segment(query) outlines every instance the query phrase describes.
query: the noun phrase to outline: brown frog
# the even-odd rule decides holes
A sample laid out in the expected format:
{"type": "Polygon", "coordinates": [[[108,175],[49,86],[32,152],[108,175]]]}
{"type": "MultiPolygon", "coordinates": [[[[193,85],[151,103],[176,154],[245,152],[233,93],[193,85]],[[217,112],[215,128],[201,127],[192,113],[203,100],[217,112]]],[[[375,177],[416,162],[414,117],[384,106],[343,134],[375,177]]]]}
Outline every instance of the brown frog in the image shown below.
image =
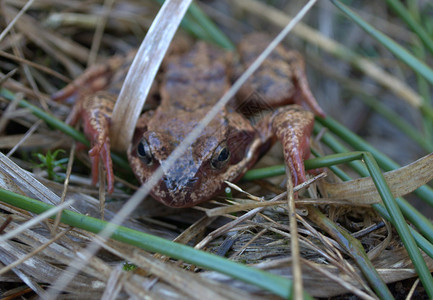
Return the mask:
{"type": "MultiPolygon", "coordinates": [[[[161,165],[165,175],[150,193],[154,198],[166,205],[174,207],[189,207],[208,200],[223,189],[226,181],[237,181],[265,153],[277,139],[283,144],[285,161],[291,172],[293,183],[298,184],[306,180],[303,162],[309,155],[309,142],[314,120],[314,114],[295,104],[307,104],[317,116],[325,116],[310,91],[305,74],[303,58],[297,53],[279,46],[240,90],[236,98],[218,114],[172,168],[166,167],[166,158],[229,88],[232,80],[256,58],[270,41],[264,34],[254,34],[246,37],[238,46],[238,55],[232,55],[199,41],[189,52],[170,55],[163,63],[164,72],[159,86],[160,104],[156,109],[143,113],[138,122],[131,146],[128,151],[128,159],[137,178],[143,183],[161,165]],[[243,111],[258,105],[276,108],[253,125],[237,108],[242,107],[243,111]]],[[[107,172],[108,191],[113,192],[114,180],[110,155],[109,124],[119,85],[123,81],[133,55],[126,58],[114,57],[107,64],[92,67],[72,83],[55,95],[56,100],[75,95],[79,97],[72,114],[72,123],[81,117],[84,122],[84,130],[93,145],[89,153],[92,160],[93,182],[97,180],[99,159],[101,158],[107,172]]]]}

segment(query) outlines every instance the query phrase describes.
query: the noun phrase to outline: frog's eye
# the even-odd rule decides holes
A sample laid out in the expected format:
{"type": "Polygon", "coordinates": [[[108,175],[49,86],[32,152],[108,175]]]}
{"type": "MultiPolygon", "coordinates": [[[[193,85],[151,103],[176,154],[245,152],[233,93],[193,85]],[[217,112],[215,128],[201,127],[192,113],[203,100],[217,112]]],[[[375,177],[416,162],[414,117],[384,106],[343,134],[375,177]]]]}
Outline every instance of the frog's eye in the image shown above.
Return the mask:
{"type": "Polygon", "coordinates": [[[229,160],[230,156],[230,152],[226,144],[227,143],[221,143],[215,150],[212,156],[210,163],[211,163],[211,167],[215,169],[220,169],[225,166],[225,165],[229,160]]]}
{"type": "Polygon", "coordinates": [[[139,143],[137,149],[137,154],[140,159],[148,166],[151,166],[153,163],[153,157],[150,146],[147,140],[146,139],[142,139],[139,143]]]}

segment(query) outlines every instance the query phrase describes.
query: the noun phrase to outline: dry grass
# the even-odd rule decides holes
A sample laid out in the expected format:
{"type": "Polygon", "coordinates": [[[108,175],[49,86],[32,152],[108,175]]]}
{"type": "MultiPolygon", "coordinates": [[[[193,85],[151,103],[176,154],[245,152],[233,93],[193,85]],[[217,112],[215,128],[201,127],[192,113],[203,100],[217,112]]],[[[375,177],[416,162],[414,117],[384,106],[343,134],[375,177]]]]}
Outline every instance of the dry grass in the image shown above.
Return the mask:
{"type": "MultiPolygon", "coordinates": [[[[125,220],[125,226],[208,251],[251,266],[293,279],[293,265],[302,265],[302,283],[307,292],[316,297],[328,297],[351,292],[364,300],[376,297],[348,252],[318,219],[321,215],[314,213],[313,204],[333,222],[350,233],[360,241],[377,271],[386,283],[394,282],[415,276],[411,262],[396,233],[369,205],[378,201],[377,194],[366,194],[365,190],[371,191],[371,181],[330,188],[316,181],[306,190],[302,190],[296,209],[297,232],[290,223],[284,178],[278,177],[266,182],[260,180],[243,184],[230,201],[218,198],[209,203],[188,209],[170,209],[148,198],[125,220]],[[292,236],[297,236],[300,258],[293,258],[292,236]],[[324,189],[328,190],[329,198],[323,199],[324,189]]],[[[100,192],[90,184],[87,156],[79,150],[70,177],[65,185],[47,179],[47,171],[36,167],[31,152],[43,153],[60,148],[66,149],[68,157],[74,143],[70,138],[41,122],[26,109],[20,108],[17,104],[23,97],[64,121],[70,110],[70,105],[51,101],[50,95],[81,74],[89,62],[102,61],[114,53],[126,53],[138,46],[157,11],[157,6],[137,0],[107,1],[74,1],[40,0],[33,3],[22,1],[4,1],[0,3],[0,57],[1,85],[16,94],[12,103],[0,98],[0,148],[9,154],[1,156],[0,187],[57,205],[66,200],[71,210],[97,217],[101,217],[100,192]],[[103,5],[112,6],[108,15],[101,9],[103,5]]],[[[87,255],[83,250],[92,240],[101,248],[58,295],[59,299],[95,298],[114,299],[127,297],[169,299],[257,299],[278,297],[215,272],[205,271],[181,261],[176,261],[112,240],[104,241],[94,234],[44,218],[25,228],[24,223],[36,217],[31,213],[0,202],[0,225],[3,233],[13,233],[13,238],[0,244],[0,292],[5,300],[15,297],[33,298],[35,294],[40,295],[70,267],[87,255]],[[121,268],[126,262],[135,264],[137,270],[126,272],[121,268]]],[[[319,71],[311,69],[309,74],[315,94],[324,107],[344,107],[332,86],[344,74],[330,67],[326,59],[317,58],[318,49],[338,53],[342,51],[339,45],[302,23],[289,37],[291,44],[300,49],[319,71]]],[[[232,4],[222,2],[215,7],[202,6],[235,40],[247,32],[258,29],[277,33],[289,16],[256,2],[236,1],[232,4]]],[[[417,108],[421,97],[399,77],[377,64],[360,58],[356,63],[366,76],[374,81],[373,93],[382,87],[387,87],[386,97],[398,95],[402,102],[417,108]]],[[[128,179],[119,180],[118,188],[105,204],[103,215],[108,220],[115,216],[125,199],[129,199],[133,188],[128,179]]],[[[281,162],[280,149],[275,149],[259,165],[273,165],[281,162]]],[[[416,153],[400,159],[406,163],[414,160],[416,153]]],[[[426,258],[429,269],[433,269],[433,260],[426,258]]],[[[316,7],[311,14],[318,15],[321,9],[316,7]]],[[[403,188],[395,183],[400,196],[403,188]]],[[[395,29],[386,22],[390,33],[395,29]]],[[[348,115],[358,106],[348,108],[348,115]]],[[[406,172],[408,178],[416,176],[406,172]]],[[[358,120],[352,127],[360,126],[358,120]]],[[[330,175],[330,181],[337,181],[330,175]]]]}

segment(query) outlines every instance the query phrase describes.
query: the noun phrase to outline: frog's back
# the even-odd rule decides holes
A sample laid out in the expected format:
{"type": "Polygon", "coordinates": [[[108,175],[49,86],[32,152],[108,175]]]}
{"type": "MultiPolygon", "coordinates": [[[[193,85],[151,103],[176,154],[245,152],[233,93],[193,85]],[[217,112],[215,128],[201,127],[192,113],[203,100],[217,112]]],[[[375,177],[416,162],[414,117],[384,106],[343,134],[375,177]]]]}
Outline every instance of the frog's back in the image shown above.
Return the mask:
{"type": "Polygon", "coordinates": [[[227,63],[226,56],[223,50],[219,50],[202,42],[198,42],[189,52],[179,55],[174,55],[166,59],[164,63],[164,70],[165,72],[161,88],[161,97],[163,106],[170,106],[177,110],[183,110],[193,112],[205,107],[210,106],[220,99],[229,87],[229,78],[227,74],[227,63]]]}

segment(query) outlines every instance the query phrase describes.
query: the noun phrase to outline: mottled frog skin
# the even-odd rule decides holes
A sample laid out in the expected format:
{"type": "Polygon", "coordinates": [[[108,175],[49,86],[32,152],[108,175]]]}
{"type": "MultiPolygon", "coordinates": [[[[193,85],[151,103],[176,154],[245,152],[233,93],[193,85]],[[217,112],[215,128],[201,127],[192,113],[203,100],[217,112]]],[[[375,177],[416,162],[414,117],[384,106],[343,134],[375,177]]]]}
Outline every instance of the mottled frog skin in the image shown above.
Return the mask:
{"type": "MultiPolygon", "coordinates": [[[[140,118],[128,154],[130,164],[138,180],[144,183],[158,167],[162,167],[164,176],[151,192],[154,198],[166,205],[174,207],[189,207],[210,199],[225,187],[224,181],[236,182],[278,139],[282,143],[286,163],[290,170],[295,185],[307,180],[303,162],[309,155],[309,142],[314,120],[314,114],[300,106],[307,105],[316,115],[325,116],[308,87],[303,60],[298,53],[279,46],[241,89],[229,105],[218,114],[172,168],[166,167],[166,159],[230,87],[231,82],[261,53],[269,42],[269,38],[261,33],[247,36],[239,45],[237,53],[228,53],[199,41],[187,52],[170,54],[164,61],[158,91],[161,101],[156,110],[146,111],[140,118]],[[265,115],[254,126],[244,114],[252,108],[272,108],[271,112],[265,115]]],[[[85,133],[91,141],[92,147],[89,153],[92,160],[93,181],[97,181],[99,158],[103,160],[107,175],[108,191],[112,192],[114,188],[114,178],[110,153],[109,131],[111,115],[117,95],[133,57],[134,52],[126,57],[114,56],[105,64],[92,67],[68,86],[53,96],[58,100],[74,96],[78,98],[70,119],[72,124],[81,118],[85,133]]]]}

